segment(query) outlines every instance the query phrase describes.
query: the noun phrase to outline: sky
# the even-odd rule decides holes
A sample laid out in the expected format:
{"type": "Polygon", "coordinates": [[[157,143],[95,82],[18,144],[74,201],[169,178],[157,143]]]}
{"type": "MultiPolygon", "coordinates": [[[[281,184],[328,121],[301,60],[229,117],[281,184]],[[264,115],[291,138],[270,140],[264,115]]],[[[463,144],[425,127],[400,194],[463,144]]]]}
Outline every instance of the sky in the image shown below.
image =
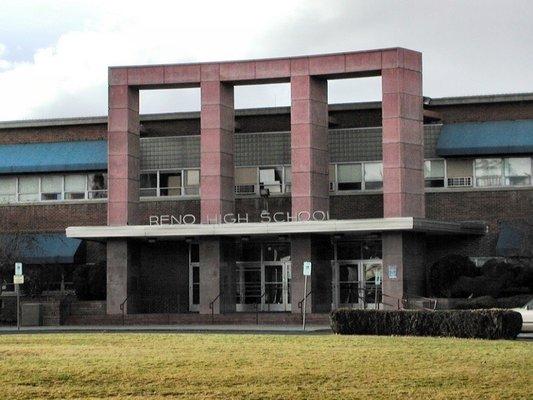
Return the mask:
{"type": "MultiPolygon", "coordinates": [[[[217,61],[291,56],[395,47],[399,46],[422,51],[424,66],[424,96],[435,97],[533,92],[533,1],[529,0],[371,0],[246,0],[130,1],[114,0],[0,0],[0,120],[75,117],[107,114],[107,66],[119,65],[217,61]]],[[[143,91],[141,95],[141,113],[149,113],[200,110],[199,89],[143,91]]],[[[235,106],[241,108],[289,105],[290,89],[288,84],[236,87],[235,106]]],[[[379,78],[329,81],[329,103],[380,100],[381,83],[379,78]]]]}

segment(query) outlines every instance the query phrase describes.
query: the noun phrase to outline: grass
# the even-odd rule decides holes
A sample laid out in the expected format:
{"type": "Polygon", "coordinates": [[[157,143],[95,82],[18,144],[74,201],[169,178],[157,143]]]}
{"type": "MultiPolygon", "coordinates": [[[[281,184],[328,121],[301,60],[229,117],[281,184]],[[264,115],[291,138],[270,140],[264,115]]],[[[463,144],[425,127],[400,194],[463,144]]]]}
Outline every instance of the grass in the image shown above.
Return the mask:
{"type": "Polygon", "coordinates": [[[117,334],[79,334],[0,335],[0,399],[141,398],[226,399],[463,399],[527,399],[533,392],[533,343],[512,341],[488,341],[441,338],[387,337],[317,335],[161,334],[117,334]]]}

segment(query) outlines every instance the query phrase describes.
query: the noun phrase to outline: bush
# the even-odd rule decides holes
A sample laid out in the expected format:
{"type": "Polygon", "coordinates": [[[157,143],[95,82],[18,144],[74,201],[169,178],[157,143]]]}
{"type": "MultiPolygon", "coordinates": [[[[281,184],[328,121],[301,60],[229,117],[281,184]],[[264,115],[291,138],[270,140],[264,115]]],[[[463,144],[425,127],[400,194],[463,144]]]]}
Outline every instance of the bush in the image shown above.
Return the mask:
{"type": "Polygon", "coordinates": [[[467,257],[458,255],[449,255],[442,258],[430,266],[428,273],[428,288],[430,296],[439,297],[450,297],[452,285],[461,277],[473,277],[477,275],[477,270],[474,263],[467,257]]]}
{"type": "Polygon", "coordinates": [[[363,310],[339,309],[332,312],[330,318],[332,331],[339,334],[384,335],[440,336],[448,337],[495,339],[515,339],[522,329],[522,315],[516,311],[495,309],[487,310],[477,310],[423,311],[414,310],[402,311],[363,310]]]}
{"type": "Polygon", "coordinates": [[[456,303],[453,309],[479,309],[500,308],[504,309],[509,308],[518,308],[522,307],[529,302],[533,296],[528,294],[524,295],[518,295],[510,297],[498,298],[496,299],[490,296],[486,296],[478,297],[470,299],[465,299],[456,303]]]}

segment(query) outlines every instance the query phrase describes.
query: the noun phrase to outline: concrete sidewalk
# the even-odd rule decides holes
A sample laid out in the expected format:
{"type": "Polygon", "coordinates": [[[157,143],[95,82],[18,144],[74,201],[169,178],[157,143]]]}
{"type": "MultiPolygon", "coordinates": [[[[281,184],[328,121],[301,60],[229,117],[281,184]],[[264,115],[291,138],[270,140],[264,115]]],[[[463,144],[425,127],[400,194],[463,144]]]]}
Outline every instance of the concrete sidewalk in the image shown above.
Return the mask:
{"type": "Polygon", "coordinates": [[[263,334],[267,333],[284,334],[323,334],[332,332],[328,325],[307,325],[305,332],[300,325],[288,325],[284,326],[276,325],[221,325],[213,324],[211,325],[135,325],[85,326],[50,326],[28,327],[21,327],[19,331],[16,326],[0,327],[0,334],[35,333],[67,333],[108,332],[154,332],[177,333],[256,333],[263,334]]]}

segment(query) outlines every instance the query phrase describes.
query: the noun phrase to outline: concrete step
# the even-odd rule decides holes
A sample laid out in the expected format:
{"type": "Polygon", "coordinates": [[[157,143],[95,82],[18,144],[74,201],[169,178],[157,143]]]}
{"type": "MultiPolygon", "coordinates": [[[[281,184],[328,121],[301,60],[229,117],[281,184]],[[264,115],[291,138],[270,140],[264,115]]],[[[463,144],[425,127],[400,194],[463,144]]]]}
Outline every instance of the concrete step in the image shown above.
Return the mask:
{"type": "MultiPolygon", "coordinates": [[[[129,325],[149,325],[172,324],[210,324],[210,323],[231,325],[248,324],[295,325],[301,324],[302,320],[301,314],[283,313],[260,313],[257,315],[254,313],[235,313],[221,314],[212,316],[208,314],[185,313],[183,314],[129,314],[124,317],[124,324],[129,325]]],[[[65,325],[121,325],[123,320],[121,315],[71,315],[65,319],[65,325]]],[[[329,314],[308,314],[306,319],[309,324],[329,325],[329,314]]]]}

